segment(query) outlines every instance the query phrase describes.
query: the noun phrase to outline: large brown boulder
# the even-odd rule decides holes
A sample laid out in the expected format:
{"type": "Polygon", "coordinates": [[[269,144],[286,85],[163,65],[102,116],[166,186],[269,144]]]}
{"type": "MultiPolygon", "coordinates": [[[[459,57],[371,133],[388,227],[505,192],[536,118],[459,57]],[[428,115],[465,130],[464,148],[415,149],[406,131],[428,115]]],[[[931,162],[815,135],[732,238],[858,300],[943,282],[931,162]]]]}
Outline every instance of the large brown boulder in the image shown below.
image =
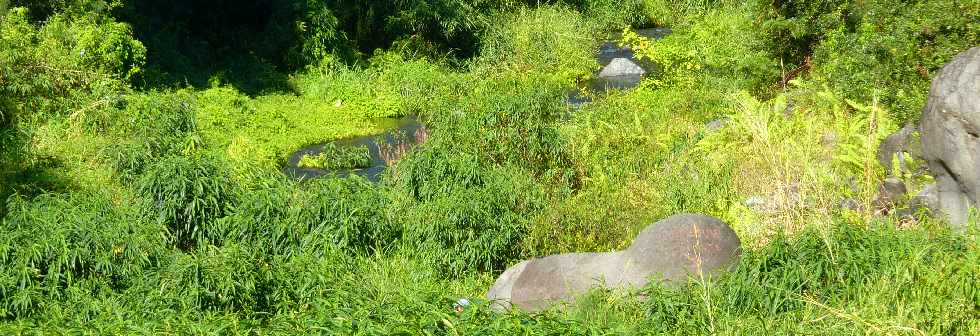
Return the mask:
{"type": "Polygon", "coordinates": [[[921,138],[923,154],[936,178],[939,204],[944,214],[948,217],[955,231],[965,231],[969,205],[980,206],[980,47],[975,47],[957,56],[940,71],[932,83],[928,101],[923,113],[921,138]]]}
{"type": "Polygon", "coordinates": [[[700,278],[710,277],[726,270],[735,264],[740,254],[740,241],[732,229],[716,218],[700,215],[684,214],[670,217],[645,228],[626,250],[606,253],[573,253],[550,256],[523,261],[503,272],[486,296],[496,310],[505,310],[514,307],[529,311],[545,309],[558,302],[569,302],[592,288],[602,286],[610,288],[642,287],[652,280],[669,284],[687,281],[689,277],[700,278]]]}

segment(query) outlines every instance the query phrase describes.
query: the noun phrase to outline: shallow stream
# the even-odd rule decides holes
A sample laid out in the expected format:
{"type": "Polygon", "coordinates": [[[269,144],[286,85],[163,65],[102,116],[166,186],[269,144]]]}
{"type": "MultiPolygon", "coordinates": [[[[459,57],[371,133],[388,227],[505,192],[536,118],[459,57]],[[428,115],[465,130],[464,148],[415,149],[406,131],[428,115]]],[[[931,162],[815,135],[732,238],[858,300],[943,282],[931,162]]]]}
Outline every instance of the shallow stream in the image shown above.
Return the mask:
{"type": "MultiPolygon", "coordinates": [[[[375,183],[379,182],[381,174],[387,167],[395,163],[412,150],[426,141],[429,135],[428,129],[415,116],[386,120],[383,132],[306,146],[293,153],[288,159],[282,172],[297,179],[309,179],[327,176],[347,177],[353,175],[361,176],[375,183]],[[325,148],[331,144],[338,147],[367,147],[370,157],[370,164],[366,167],[343,169],[325,169],[302,167],[300,163],[305,156],[315,156],[323,153],[325,148]]],[[[597,73],[591,78],[581,83],[569,95],[567,103],[576,109],[591,102],[593,96],[613,90],[623,90],[633,88],[639,84],[645,74],[633,74],[602,76],[597,73]]],[[[596,56],[601,67],[605,68],[620,57],[641,66],[646,74],[656,71],[656,64],[637,60],[632,50],[628,47],[620,47],[621,33],[611,34],[610,39],[602,43],[596,56]]],[[[671,30],[667,28],[649,28],[634,30],[641,36],[654,39],[662,38],[670,34],[671,30]]]]}
{"type": "MultiPolygon", "coordinates": [[[[593,96],[613,90],[623,90],[633,88],[641,82],[645,74],[629,74],[610,76],[601,76],[599,72],[587,80],[579,83],[578,87],[569,94],[567,103],[574,108],[578,108],[592,101],[593,96]]],[[[607,40],[601,43],[597,56],[600,69],[607,68],[616,58],[623,58],[640,66],[648,74],[657,72],[657,65],[651,62],[637,59],[634,53],[628,46],[620,47],[619,42],[622,38],[622,33],[615,33],[607,40]]],[[[643,37],[653,39],[660,39],[672,33],[669,28],[647,28],[634,30],[637,34],[643,37]]]]}
{"type": "Polygon", "coordinates": [[[417,146],[425,142],[428,137],[428,129],[414,116],[385,120],[385,131],[374,134],[343,139],[304,147],[293,153],[288,159],[283,171],[288,175],[298,179],[307,179],[330,176],[346,177],[352,175],[361,176],[374,183],[379,182],[381,173],[390,165],[395,163],[417,146]],[[355,147],[362,146],[367,147],[370,154],[370,164],[366,167],[343,169],[322,169],[301,167],[300,162],[304,156],[315,156],[323,152],[328,143],[340,147],[355,147]]]}

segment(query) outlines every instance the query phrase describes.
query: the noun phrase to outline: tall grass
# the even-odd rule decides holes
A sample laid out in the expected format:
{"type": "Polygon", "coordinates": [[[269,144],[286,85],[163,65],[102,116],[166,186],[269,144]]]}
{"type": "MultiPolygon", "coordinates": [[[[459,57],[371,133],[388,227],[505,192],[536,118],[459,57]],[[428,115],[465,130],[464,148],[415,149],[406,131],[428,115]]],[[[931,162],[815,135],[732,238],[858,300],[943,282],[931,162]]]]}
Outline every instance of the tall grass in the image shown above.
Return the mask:
{"type": "Polygon", "coordinates": [[[168,228],[175,245],[185,249],[205,244],[214,239],[214,222],[226,215],[237,195],[237,191],[232,183],[228,170],[220,161],[207,157],[192,157],[174,156],[155,163],[140,179],[138,192],[149,201],[148,212],[161,224],[168,228]]]}
{"type": "Polygon", "coordinates": [[[124,290],[141,282],[143,271],[157,266],[168,251],[168,241],[165,227],[158,225],[142,216],[137,208],[131,204],[114,204],[108,195],[79,193],[71,195],[43,195],[30,199],[14,196],[7,202],[11,213],[2,219],[3,230],[0,247],[0,263],[3,271],[0,279],[0,318],[24,317],[47,312],[53,303],[78,295],[83,292],[124,290]]]}
{"type": "MultiPolygon", "coordinates": [[[[295,93],[249,96],[219,82],[211,88],[139,93],[114,80],[70,90],[78,95],[44,96],[44,111],[5,125],[1,155],[14,183],[0,218],[0,333],[237,334],[957,334],[980,334],[980,258],[976,234],[952,235],[941,221],[917,214],[911,226],[905,218],[837,208],[838,201],[850,197],[869,204],[881,175],[873,152],[882,137],[898,127],[903,115],[874,99],[848,99],[818,68],[785,86],[765,23],[774,15],[761,5],[711,1],[643,2],[646,20],[672,26],[675,34],[659,41],[624,41],[665,67],[633,90],[597,95],[594,102],[574,111],[565,104],[566,91],[595,71],[594,48],[607,29],[647,21],[637,16],[637,2],[586,1],[574,6],[542,5],[493,16],[495,24],[483,31],[480,55],[471,60],[435,61],[382,50],[359,68],[325,60],[288,80],[295,93]],[[492,312],[482,297],[500,271],[520,260],[554,253],[620,250],[645,226],[681,211],[719,216],[732,225],[745,243],[739,266],[719,279],[693,278],[679,289],[652,285],[627,291],[598,288],[571,305],[537,314],[492,312]],[[376,185],[357,177],[295,181],[278,171],[288,153],[303,146],[376,131],[384,126],[373,118],[419,114],[427,124],[426,143],[400,157],[376,185]],[[458,313],[453,306],[463,297],[473,302],[458,313]]],[[[64,52],[45,39],[14,39],[22,50],[64,52]]],[[[6,39],[16,27],[42,37],[69,23],[40,28],[1,22],[6,39]]],[[[20,97],[0,90],[0,106],[7,108],[20,97]]],[[[68,63],[74,69],[109,71],[88,63],[68,63]]],[[[915,191],[923,181],[904,176],[915,191]]],[[[0,84],[12,77],[3,71],[0,84]]]]}

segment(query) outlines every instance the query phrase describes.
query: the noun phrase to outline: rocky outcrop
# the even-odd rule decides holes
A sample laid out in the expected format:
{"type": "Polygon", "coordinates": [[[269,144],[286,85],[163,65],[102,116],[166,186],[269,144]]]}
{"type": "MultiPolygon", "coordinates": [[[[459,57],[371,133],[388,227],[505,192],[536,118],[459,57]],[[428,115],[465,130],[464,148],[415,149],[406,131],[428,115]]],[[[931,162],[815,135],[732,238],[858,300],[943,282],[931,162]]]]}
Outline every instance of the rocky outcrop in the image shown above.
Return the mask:
{"type": "Polygon", "coordinates": [[[960,54],[944,67],[933,80],[927,105],[923,113],[921,131],[922,152],[937,181],[937,191],[940,207],[956,230],[964,230],[969,205],[980,206],[980,46],[960,54]]]}
{"type": "Polygon", "coordinates": [[[642,287],[651,280],[664,282],[668,284],[685,281],[689,278],[709,277],[725,271],[735,264],[740,254],[740,241],[732,229],[718,219],[701,215],[682,214],[665,219],[646,227],[626,250],[607,253],[575,253],[556,255],[523,261],[511,267],[501,274],[486,296],[494,309],[499,311],[515,308],[530,311],[545,309],[558,302],[570,302],[590,289],[602,286],[610,288],[642,287]]]}

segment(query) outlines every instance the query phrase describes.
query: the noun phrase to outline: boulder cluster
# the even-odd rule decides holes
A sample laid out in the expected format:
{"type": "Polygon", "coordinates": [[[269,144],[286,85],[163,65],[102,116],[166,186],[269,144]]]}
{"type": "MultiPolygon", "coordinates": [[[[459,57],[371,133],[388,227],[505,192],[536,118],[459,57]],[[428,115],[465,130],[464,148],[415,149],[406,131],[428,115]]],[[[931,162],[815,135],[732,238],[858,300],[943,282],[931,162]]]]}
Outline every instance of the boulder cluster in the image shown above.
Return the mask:
{"type": "MultiPolygon", "coordinates": [[[[573,253],[554,255],[522,261],[503,272],[486,294],[492,308],[501,311],[517,308],[527,311],[543,310],[562,302],[573,303],[575,299],[595,287],[624,288],[643,287],[653,280],[669,285],[696,279],[706,279],[725,272],[735,265],[741,253],[740,240],[730,227],[718,219],[702,215],[683,214],[670,217],[646,227],[626,250],[603,253],[573,253]]],[[[893,206],[906,197],[907,189],[903,181],[893,176],[894,157],[899,159],[899,169],[904,169],[906,153],[925,159],[937,183],[927,187],[909,202],[913,209],[925,207],[948,217],[954,230],[965,231],[967,224],[967,215],[971,206],[980,207],[980,46],[959,55],[943,68],[934,79],[919,127],[907,126],[885,139],[879,148],[878,159],[890,175],[879,187],[879,195],[874,202],[875,208],[891,211],[893,206]],[[916,130],[921,134],[921,148],[910,138],[916,130]]],[[[625,76],[642,76],[646,70],[624,57],[610,57],[611,61],[599,75],[600,79],[625,76]]],[[[860,206],[852,200],[843,200],[840,206],[849,208],[860,206]]],[[[724,127],[719,123],[708,128],[724,127]]]]}

